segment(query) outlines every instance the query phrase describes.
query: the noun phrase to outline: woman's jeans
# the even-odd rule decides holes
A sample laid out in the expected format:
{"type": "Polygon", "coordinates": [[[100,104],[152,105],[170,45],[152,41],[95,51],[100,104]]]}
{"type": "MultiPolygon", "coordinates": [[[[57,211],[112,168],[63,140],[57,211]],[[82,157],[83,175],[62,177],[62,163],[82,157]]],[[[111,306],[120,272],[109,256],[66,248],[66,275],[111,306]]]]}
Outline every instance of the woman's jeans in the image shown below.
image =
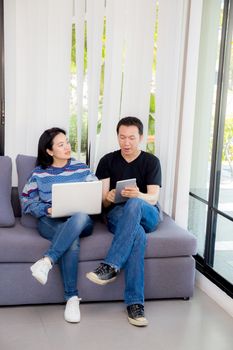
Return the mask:
{"type": "Polygon", "coordinates": [[[112,243],[104,262],[119,270],[123,268],[125,269],[125,301],[126,305],[137,304],[144,304],[144,257],[147,239],[146,234],[155,230],[157,227],[160,221],[159,209],[155,206],[149,204],[143,200],[136,198],[131,198],[124,204],[115,206],[107,215],[108,228],[114,235],[112,243]]]}
{"type": "Polygon", "coordinates": [[[61,272],[64,288],[64,294],[65,300],[78,295],[77,286],[77,282],[78,264],[80,247],[79,238],[85,236],[92,234],[93,223],[90,217],[86,214],[79,212],[67,218],[52,218],[45,216],[40,218],[38,222],[38,229],[41,236],[52,242],[51,246],[44,255],[50,258],[53,264],[58,262],[61,272]]]}

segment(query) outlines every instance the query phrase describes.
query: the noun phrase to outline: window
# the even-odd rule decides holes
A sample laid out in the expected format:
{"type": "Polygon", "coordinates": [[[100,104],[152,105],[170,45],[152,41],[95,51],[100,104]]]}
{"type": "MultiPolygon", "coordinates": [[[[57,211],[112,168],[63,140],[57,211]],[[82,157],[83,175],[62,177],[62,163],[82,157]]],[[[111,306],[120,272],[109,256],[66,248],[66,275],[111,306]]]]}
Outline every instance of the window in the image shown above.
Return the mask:
{"type": "Polygon", "coordinates": [[[201,34],[196,102],[194,133],[189,210],[189,229],[197,236],[198,246],[197,267],[232,297],[233,271],[233,0],[225,0],[212,2],[205,0],[203,4],[203,12],[201,34]]]}

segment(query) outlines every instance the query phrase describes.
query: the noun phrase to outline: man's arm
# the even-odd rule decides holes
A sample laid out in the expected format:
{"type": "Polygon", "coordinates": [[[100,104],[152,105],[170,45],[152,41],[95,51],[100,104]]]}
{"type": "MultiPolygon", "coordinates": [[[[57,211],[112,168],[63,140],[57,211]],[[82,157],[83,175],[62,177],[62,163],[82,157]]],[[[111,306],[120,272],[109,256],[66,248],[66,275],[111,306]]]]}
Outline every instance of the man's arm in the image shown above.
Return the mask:
{"type": "Polygon", "coordinates": [[[102,179],[102,198],[103,206],[106,207],[110,206],[112,202],[113,203],[114,203],[115,197],[115,189],[109,191],[110,187],[110,178],[105,178],[107,179],[102,179]]]}
{"type": "Polygon", "coordinates": [[[144,193],[140,192],[138,187],[127,187],[121,192],[122,196],[130,198],[139,198],[144,200],[148,203],[152,205],[155,205],[157,202],[159,197],[160,187],[157,185],[147,185],[147,193],[144,193]]]}
{"type": "MultiPolygon", "coordinates": [[[[122,196],[129,198],[139,198],[144,200],[148,203],[152,205],[156,204],[159,198],[160,186],[156,185],[147,185],[147,193],[144,193],[140,192],[138,187],[127,187],[121,192],[122,196]]],[[[114,203],[115,197],[115,189],[110,190],[109,192],[110,184],[110,178],[107,178],[102,180],[102,195],[103,207],[107,207],[111,205],[111,203],[114,203]]]]}
{"type": "Polygon", "coordinates": [[[140,198],[144,200],[149,203],[149,204],[154,205],[156,204],[159,198],[160,188],[160,186],[156,185],[147,185],[147,193],[141,193],[140,191],[139,198],[140,198]]]}

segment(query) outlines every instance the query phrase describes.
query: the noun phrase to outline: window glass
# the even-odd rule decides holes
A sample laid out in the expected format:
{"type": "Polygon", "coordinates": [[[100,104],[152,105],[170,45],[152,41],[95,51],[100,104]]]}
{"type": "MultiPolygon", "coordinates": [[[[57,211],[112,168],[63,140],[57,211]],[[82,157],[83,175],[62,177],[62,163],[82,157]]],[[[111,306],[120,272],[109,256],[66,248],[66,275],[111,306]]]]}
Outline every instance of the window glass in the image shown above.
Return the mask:
{"type": "Polygon", "coordinates": [[[214,266],[214,270],[222,276],[231,283],[233,283],[233,222],[219,215],[217,217],[217,223],[216,240],[215,245],[214,266]]]}
{"type": "Polygon", "coordinates": [[[200,43],[200,49],[198,67],[197,90],[195,112],[194,134],[190,191],[200,197],[207,200],[209,192],[209,184],[212,148],[213,134],[216,100],[219,59],[219,55],[221,39],[223,4],[224,1],[203,1],[203,10],[200,43]]]}
{"type": "Polygon", "coordinates": [[[207,220],[207,205],[196,199],[190,196],[189,203],[189,210],[188,227],[189,231],[193,233],[197,238],[198,254],[202,256],[203,257],[204,256],[205,240],[206,224],[207,220]]]}
{"type": "Polygon", "coordinates": [[[226,103],[224,107],[225,112],[225,116],[224,131],[222,152],[221,165],[221,173],[219,195],[218,210],[222,211],[233,218],[233,34],[231,37],[230,44],[227,51],[228,55],[228,59],[227,60],[229,63],[228,67],[226,67],[225,74],[228,75],[226,93],[226,103]]]}

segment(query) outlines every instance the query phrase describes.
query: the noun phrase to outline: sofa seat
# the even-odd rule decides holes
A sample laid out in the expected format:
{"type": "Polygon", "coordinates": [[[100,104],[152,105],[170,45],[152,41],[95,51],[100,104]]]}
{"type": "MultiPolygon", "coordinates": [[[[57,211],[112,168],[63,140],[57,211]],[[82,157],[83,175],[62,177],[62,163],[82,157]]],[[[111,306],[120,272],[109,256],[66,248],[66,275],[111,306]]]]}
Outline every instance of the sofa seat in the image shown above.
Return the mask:
{"type": "MultiPolygon", "coordinates": [[[[16,218],[16,223],[14,227],[10,228],[0,228],[0,262],[32,263],[41,258],[46,250],[49,248],[50,242],[39,235],[37,229],[22,226],[20,222],[20,218],[16,218]]],[[[165,258],[170,257],[189,256],[195,254],[196,250],[196,240],[194,236],[185,230],[175,224],[175,223],[168,215],[164,214],[164,219],[155,232],[147,234],[148,238],[145,259],[162,257],[165,258]]],[[[102,222],[96,221],[93,233],[91,236],[81,238],[80,243],[81,247],[80,252],[80,261],[92,261],[104,259],[111,244],[113,236],[102,222]]]]}

